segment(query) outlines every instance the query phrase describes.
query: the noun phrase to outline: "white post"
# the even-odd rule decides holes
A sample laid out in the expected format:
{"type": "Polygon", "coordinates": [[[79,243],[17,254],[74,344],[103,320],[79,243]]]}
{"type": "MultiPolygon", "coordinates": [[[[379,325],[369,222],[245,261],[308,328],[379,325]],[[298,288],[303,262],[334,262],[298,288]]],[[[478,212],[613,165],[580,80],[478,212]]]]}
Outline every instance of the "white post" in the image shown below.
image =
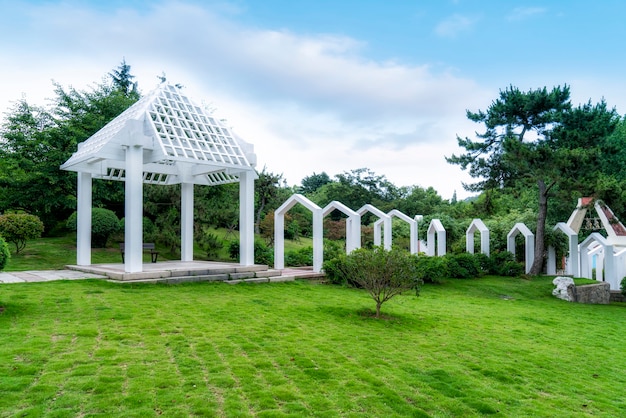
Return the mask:
{"type": "Polygon", "coordinates": [[[322,209],[313,210],[313,271],[317,273],[321,271],[323,263],[323,218],[322,209]]]}
{"type": "Polygon", "coordinates": [[[193,227],[194,223],[193,219],[194,213],[194,183],[182,183],[181,186],[181,261],[193,261],[193,227]]]}
{"type": "Polygon", "coordinates": [[[143,267],[142,259],[143,251],[143,147],[139,145],[133,145],[125,147],[125,163],[126,167],[125,174],[125,272],[130,273],[141,272],[143,267]]]}
{"type": "Polygon", "coordinates": [[[240,207],[240,220],[239,224],[240,244],[240,265],[245,266],[249,266],[254,264],[254,173],[246,171],[239,174],[239,181],[240,191],[239,195],[240,207]]]}
{"type": "Polygon", "coordinates": [[[284,214],[277,211],[274,215],[274,269],[284,269],[284,214]]]}
{"type": "Polygon", "coordinates": [[[91,241],[92,219],[92,177],[90,173],[79,172],[77,179],[77,264],[81,266],[91,265],[91,241]]]}

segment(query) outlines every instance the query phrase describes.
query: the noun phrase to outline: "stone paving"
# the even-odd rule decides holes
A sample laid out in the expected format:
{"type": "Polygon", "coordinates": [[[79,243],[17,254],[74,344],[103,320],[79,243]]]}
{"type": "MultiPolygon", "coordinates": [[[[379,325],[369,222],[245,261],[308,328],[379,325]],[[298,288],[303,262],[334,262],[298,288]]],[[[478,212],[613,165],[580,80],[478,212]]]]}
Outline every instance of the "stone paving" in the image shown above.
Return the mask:
{"type": "Polygon", "coordinates": [[[45,282],[59,280],[97,279],[105,279],[108,277],[101,275],[71,270],[45,270],[43,271],[32,271],[10,272],[0,272],[0,283],[4,284],[15,283],[41,282],[45,282]]]}

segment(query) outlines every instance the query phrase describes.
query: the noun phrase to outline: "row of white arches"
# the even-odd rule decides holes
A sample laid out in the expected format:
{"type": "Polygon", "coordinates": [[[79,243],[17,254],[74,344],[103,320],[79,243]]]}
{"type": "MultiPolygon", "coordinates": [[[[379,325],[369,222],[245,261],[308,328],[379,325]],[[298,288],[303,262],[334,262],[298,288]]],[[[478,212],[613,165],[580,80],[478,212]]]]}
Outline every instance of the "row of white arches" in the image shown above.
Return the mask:
{"type": "MultiPolygon", "coordinates": [[[[395,209],[386,213],[368,203],[355,211],[338,201],[334,201],[322,208],[301,194],[294,194],[281,205],[274,213],[274,269],[284,269],[284,219],[287,212],[297,204],[301,204],[313,213],[313,271],[320,272],[323,264],[323,218],[336,210],[346,215],[346,253],[361,247],[361,217],[369,212],[379,218],[374,224],[374,243],[390,250],[392,245],[392,218],[396,217],[406,222],[410,228],[410,253],[418,254],[418,223],[424,218],[420,214],[412,218],[395,209]]],[[[578,234],[565,223],[558,223],[554,229],[565,234],[568,239],[568,254],[565,273],[577,277],[592,278],[594,267],[597,279],[609,282],[612,290],[618,290],[620,286],[619,279],[626,275],[626,249],[616,251],[600,233],[593,233],[579,245],[578,234]]],[[[524,223],[516,223],[507,235],[507,250],[515,255],[516,249],[515,239],[521,234],[524,238],[525,272],[529,272],[533,262],[535,249],[534,235],[524,223]]],[[[442,256],[446,254],[446,231],[439,219],[432,219],[427,231],[426,254],[430,256],[442,256]]],[[[466,252],[475,253],[474,234],[480,232],[480,252],[490,256],[490,239],[489,230],[481,219],[474,219],[466,231],[466,252]]],[[[548,247],[547,274],[556,274],[556,264],[555,248],[548,247]]]]}

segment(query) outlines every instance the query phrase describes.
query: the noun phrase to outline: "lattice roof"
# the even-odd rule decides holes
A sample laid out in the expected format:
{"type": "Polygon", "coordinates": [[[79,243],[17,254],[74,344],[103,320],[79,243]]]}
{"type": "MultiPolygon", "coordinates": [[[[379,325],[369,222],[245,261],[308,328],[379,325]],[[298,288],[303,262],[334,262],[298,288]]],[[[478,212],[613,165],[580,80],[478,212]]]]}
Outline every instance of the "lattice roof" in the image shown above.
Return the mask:
{"type": "Polygon", "coordinates": [[[81,144],[78,149],[60,168],[66,170],[91,173],[96,178],[125,181],[125,146],[142,145],[144,150],[144,183],[173,184],[184,182],[200,184],[222,184],[238,181],[238,174],[244,171],[252,171],[257,160],[252,146],[235,135],[223,122],[217,119],[203,108],[195,104],[176,87],[167,84],[163,84],[137,102],[81,144]]]}

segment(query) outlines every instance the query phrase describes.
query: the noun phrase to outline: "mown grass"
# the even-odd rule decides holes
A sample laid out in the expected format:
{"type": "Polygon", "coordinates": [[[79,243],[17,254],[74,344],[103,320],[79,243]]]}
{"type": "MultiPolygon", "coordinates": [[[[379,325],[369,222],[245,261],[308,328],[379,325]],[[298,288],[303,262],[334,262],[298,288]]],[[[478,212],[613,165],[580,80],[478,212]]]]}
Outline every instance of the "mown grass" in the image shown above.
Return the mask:
{"type": "Polygon", "coordinates": [[[567,303],[551,296],[551,277],[530,280],[487,277],[476,280],[454,281],[424,287],[419,298],[409,292],[383,305],[384,321],[371,318],[373,302],[364,291],[305,282],[256,285],[236,285],[202,283],[179,285],[121,285],[98,281],[82,281],[0,285],[0,305],[6,308],[0,316],[0,416],[225,416],[399,417],[404,416],[625,416],[626,404],[622,391],[626,384],[623,331],[626,325],[625,304],[587,305],[567,303]]]}

